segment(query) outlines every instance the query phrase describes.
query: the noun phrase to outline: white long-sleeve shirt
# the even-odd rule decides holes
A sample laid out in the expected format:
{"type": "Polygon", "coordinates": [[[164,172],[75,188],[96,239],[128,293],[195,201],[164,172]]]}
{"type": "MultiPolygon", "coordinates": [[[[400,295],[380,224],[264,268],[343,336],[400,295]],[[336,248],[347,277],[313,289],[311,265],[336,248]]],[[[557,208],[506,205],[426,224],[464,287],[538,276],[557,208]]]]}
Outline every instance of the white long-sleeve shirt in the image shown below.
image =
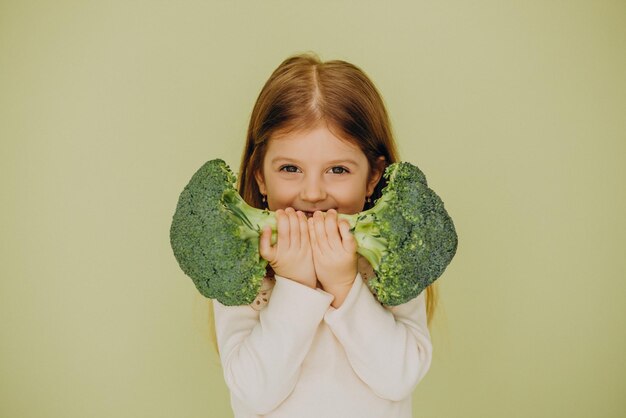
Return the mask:
{"type": "Polygon", "coordinates": [[[432,347],[427,326],[424,293],[404,304],[393,307],[382,306],[372,294],[359,273],[347,297],[337,310],[331,306],[334,296],[320,289],[313,289],[277,275],[274,282],[266,279],[258,298],[251,306],[225,306],[214,300],[214,311],[217,339],[225,380],[231,392],[231,404],[236,418],[267,417],[304,418],[308,417],[403,418],[412,416],[411,395],[414,388],[428,370],[432,356],[432,347]]]}

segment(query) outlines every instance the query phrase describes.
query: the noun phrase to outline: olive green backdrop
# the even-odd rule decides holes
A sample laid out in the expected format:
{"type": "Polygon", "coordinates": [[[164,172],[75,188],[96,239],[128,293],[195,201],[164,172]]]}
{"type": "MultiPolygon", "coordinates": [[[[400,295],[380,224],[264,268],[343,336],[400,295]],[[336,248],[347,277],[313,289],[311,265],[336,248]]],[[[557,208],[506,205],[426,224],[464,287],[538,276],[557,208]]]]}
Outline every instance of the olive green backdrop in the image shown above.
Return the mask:
{"type": "Polygon", "coordinates": [[[454,217],[460,238],[458,254],[440,281],[442,301],[432,332],[436,351],[431,371],[414,392],[415,417],[626,417],[626,222],[626,4],[621,1],[333,2],[245,1],[0,1],[0,417],[130,417],[230,417],[229,399],[216,356],[207,337],[206,302],[179,269],[169,247],[168,230],[178,195],[194,171],[207,159],[221,157],[237,167],[252,104],[271,71],[289,54],[312,50],[325,59],[345,59],[362,67],[374,80],[386,100],[403,158],[420,165],[454,217]]]}

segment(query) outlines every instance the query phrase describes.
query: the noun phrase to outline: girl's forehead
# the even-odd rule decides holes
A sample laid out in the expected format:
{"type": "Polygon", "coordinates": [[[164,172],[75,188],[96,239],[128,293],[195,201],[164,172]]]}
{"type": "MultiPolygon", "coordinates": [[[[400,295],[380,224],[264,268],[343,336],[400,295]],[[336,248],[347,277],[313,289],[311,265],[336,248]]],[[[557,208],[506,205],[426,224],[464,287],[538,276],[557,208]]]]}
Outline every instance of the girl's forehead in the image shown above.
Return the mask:
{"type": "Polygon", "coordinates": [[[309,155],[311,156],[333,154],[338,155],[350,155],[354,157],[360,154],[365,158],[365,156],[357,144],[336,135],[325,126],[319,126],[311,129],[305,130],[294,131],[271,137],[268,142],[267,147],[267,154],[304,155],[309,155]]]}

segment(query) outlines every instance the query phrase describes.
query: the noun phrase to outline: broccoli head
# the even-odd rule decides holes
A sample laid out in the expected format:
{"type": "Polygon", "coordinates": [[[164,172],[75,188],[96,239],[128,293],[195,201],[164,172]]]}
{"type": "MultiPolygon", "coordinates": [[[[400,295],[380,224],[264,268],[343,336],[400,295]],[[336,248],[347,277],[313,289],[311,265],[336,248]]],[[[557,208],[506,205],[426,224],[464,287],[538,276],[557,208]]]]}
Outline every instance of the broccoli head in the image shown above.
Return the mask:
{"type": "Polygon", "coordinates": [[[458,239],[452,220],[445,209],[442,201],[436,193],[427,186],[426,178],[419,168],[407,162],[400,162],[389,165],[384,174],[387,184],[373,208],[355,215],[339,215],[349,221],[358,245],[357,252],[367,259],[377,275],[368,281],[368,285],[381,303],[392,306],[402,304],[415,297],[442,274],[456,252],[458,239]]]}
{"type": "Polygon", "coordinates": [[[270,225],[274,230],[276,224],[274,215],[269,212],[250,207],[240,196],[234,186],[236,178],[224,161],[217,159],[206,162],[193,176],[180,195],[170,230],[170,241],[175,256],[183,272],[191,278],[201,294],[209,298],[214,298],[226,305],[240,305],[252,303],[257,294],[266,271],[267,261],[260,257],[258,245],[260,232],[264,225],[270,225]]]}
{"type": "MultiPolygon", "coordinates": [[[[274,213],[252,207],[245,203],[234,187],[236,178],[223,160],[211,160],[204,164],[194,175],[180,196],[170,231],[171,244],[176,258],[182,269],[194,282],[200,293],[209,298],[215,298],[225,305],[238,305],[251,303],[257,294],[268,263],[258,253],[259,236],[264,226],[269,225],[275,233],[276,225],[274,213]]],[[[384,174],[387,183],[374,207],[354,215],[340,214],[339,217],[347,220],[358,244],[357,252],[369,261],[377,275],[367,283],[380,302],[386,305],[399,305],[415,297],[442,274],[456,252],[457,238],[453,223],[446,211],[440,198],[428,187],[424,174],[415,166],[408,162],[390,164],[384,174]]]]}

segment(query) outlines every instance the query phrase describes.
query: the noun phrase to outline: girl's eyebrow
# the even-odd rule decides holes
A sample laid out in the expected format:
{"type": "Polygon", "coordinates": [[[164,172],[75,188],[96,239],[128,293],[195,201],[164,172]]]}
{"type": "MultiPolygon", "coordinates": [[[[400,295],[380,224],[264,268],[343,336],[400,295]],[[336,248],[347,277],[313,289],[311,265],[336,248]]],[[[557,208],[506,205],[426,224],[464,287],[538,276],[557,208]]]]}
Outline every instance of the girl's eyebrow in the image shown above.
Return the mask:
{"type": "MultiPolygon", "coordinates": [[[[338,159],[326,162],[326,164],[330,165],[343,164],[350,164],[356,166],[359,164],[356,161],[349,158],[344,158],[346,159],[338,159]]],[[[280,156],[277,156],[270,161],[270,163],[284,162],[299,163],[300,163],[300,160],[292,158],[280,156]]]]}

